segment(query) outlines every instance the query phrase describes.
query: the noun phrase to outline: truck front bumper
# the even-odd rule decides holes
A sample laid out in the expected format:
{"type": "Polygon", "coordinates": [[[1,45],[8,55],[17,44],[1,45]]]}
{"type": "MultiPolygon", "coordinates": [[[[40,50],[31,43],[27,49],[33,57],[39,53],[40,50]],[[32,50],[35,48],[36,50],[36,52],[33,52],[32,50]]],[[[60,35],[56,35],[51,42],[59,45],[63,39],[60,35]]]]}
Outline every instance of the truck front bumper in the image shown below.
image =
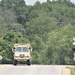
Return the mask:
{"type": "Polygon", "coordinates": [[[30,58],[24,57],[25,58],[21,58],[17,57],[17,59],[15,56],[14,60],[21,61],[25,61],[30,60],[30,58]]]}

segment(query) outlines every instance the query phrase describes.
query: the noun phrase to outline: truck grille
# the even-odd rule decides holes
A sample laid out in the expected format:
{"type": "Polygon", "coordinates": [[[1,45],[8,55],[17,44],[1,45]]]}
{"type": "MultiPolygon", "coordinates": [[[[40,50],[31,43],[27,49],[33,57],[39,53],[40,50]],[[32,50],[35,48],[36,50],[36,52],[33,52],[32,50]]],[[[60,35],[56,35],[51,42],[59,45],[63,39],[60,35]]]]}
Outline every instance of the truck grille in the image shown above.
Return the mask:
{"type": "Polygon", "coordinates": [[[20,57],[23,58],[26,56],[24,54],[20,54],[20,57]]]}

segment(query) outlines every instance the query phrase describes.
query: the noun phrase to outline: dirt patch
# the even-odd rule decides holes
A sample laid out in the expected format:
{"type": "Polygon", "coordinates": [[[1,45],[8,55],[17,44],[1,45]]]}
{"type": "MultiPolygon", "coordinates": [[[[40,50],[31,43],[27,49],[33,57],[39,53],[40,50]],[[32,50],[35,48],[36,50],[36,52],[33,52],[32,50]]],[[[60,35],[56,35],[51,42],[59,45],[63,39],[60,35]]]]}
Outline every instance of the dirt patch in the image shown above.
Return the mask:
{"type": "Polygon", "coordinates": [[[62,75],[71,75],[70,70],[69,68],[65,67],[63,67],[62,71],[62,75]]]}

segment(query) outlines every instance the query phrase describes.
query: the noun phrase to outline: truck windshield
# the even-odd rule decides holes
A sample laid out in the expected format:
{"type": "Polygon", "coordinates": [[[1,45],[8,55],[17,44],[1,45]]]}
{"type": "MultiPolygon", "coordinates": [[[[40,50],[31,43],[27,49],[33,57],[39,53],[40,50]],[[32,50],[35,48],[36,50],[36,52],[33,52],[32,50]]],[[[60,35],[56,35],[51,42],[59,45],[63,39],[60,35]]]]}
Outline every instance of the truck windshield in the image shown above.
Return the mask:
{"type": "Polygon", "coordinates": [[[16,50],[16,52],[22,52],[21,47],[17,47],[16,50]]]}
{"type": "Polygon", "coordinates": [[[23,52],[28,52],[29,51],[27,47],[23,47],[23,52]]]}
{"type": "Polygon", "coordinates": [[[16,52],[29,52],[29,49],[26,47],[17,47],[16,50],[16,52]]]}

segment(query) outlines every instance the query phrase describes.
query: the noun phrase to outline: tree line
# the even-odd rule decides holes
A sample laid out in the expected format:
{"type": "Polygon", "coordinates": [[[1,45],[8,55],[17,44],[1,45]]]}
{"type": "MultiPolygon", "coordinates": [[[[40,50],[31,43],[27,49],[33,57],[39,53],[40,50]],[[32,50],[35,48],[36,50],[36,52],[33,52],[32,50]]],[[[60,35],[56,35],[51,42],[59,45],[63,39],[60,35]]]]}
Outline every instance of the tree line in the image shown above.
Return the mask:
{"type": "Polygon", "coordinates": [[[56,0],[58,1],[52,0],[47,0],[47,2],[40,3],[38,0],[33,6],[31,5],[26,5],[25,1],[23,0],[1,0],[0,3],[0,55],[4,56],[1,62],[2,63],[13,63],[13,59],[12,48],[15,42],[16,43],[29,43],[31,44],[33,49],[32,54],[32,63],[35,64],[74,64],[73,59],[73,54],[72,50],[73,44],[72,46],[73,41],[73,37],[75,37],[75,5],[69,0],[56,0]]]}

